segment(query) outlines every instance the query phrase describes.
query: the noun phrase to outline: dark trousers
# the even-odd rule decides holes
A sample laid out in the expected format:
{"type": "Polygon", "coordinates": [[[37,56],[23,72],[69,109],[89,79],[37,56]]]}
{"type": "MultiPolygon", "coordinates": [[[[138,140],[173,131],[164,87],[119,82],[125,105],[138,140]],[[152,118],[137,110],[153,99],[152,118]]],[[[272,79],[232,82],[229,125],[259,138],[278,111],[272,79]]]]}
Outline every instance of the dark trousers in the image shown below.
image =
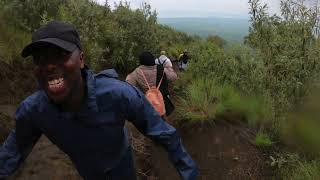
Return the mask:
{"type": "Polygon", "coordinates": [[[134,164],[133,159],[133,155],[131,147],[129,147],[125,155],[122,159],[119,165],[107,172],[106,173],[105,179],[108,180],[135,180],[137,179],[134,164]]]}

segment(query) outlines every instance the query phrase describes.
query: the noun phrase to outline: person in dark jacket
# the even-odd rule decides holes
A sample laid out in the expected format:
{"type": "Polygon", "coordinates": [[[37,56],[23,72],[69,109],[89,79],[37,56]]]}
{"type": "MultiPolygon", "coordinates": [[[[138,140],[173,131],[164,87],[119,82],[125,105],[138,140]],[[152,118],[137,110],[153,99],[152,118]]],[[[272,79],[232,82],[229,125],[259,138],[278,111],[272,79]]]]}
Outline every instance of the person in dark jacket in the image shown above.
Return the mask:
{"type": "Polygon", "coordinates": [[[167,150],[170,159],[182,179],[189,180],[197,179],[198,170],[194,162],[183,146],[180,138],[175,128],[164,122],[148,102],[141,91],[129,84],[110,77],[105,71],[95,75],[85,64],[79,36],[75,28],[69,24],[53,20],[33,33],[32,42],[23,49],[22,56],[26,57],[32,54],[35,67],[35,74],[40,88],[21,103],[15,114],[16,125],[0,148],[0,180],[10,176],[26,158],[42,134],[47,136],[49,140],[69,156],[81,176],[87,180],[132,180],[136,178],[131,149],[126,130],[124,126],[126,119],[132,122],[138,130],[146,136],[159,143],[167,150]]]}

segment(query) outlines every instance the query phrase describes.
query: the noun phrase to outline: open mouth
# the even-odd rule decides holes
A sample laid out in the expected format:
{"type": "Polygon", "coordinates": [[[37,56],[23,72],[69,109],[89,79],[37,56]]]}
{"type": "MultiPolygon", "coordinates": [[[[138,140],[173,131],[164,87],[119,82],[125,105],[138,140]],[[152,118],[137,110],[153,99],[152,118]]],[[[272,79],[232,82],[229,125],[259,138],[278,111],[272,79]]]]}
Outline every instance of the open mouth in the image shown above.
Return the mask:
{"type": "Polygon", "coordinates": [[[48,91],[54,94],[58,94],[64,92],[65,88],[65,82],[64,78],[60,77],[61,78],[56,78],[49,80],[48,81],[48,91]]]}

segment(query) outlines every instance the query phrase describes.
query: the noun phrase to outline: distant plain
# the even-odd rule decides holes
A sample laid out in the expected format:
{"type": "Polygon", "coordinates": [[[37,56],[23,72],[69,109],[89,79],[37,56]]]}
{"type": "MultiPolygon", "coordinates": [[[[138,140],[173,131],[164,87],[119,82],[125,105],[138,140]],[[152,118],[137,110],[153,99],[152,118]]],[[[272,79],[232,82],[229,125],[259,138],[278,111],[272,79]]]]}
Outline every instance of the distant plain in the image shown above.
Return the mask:
{"type": "Polygon", "coordinates": [[[249,24],[249,19],[240,17],[239,18],[235,17],[208,17],[204,18],[194,17],[187,18],[183,17],[184,18],[158,18],[158,23],[161,24],[167,25],[177,30],[185,32],[190,35],[197,35],[203,38],[205,38],[211,35],[217,35],[221,37],[229,42],[242,42],[244,37],[248,34],[249,24]]]}

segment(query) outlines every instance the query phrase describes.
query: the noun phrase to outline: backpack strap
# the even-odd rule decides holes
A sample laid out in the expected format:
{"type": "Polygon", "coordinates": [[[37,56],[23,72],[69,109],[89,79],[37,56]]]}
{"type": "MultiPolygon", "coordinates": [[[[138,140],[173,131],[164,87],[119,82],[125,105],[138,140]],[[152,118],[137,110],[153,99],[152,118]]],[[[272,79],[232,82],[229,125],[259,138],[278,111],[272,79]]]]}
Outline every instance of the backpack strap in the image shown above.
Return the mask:
{"type": "Polygon", "coordinates": [[[140,69],[138,70],[141,72],[145,82],[147,84],[149,91],[151,89],[149,84],[142,70],[140,69]]]}
{"type": "Polygon", "coordinates": [[[167,59],[164,60],[162,64],[159,58],[157,58],[157,60],[159,65],[164,65],[167,60],[167,59]]]}
{"type": "MultiPolygon", "coordinates": [[[[149,90],[150,89],[151,89],[149,84],[142,70],[140,69],[138,70],[141,72],[145,82],[147,85],[149,90]]],[[[162,82],[164,74],[164,70],[163,69],[163,73],[160,81],[157,87],[158,91],[159,89],[159,88],[162,82]]]]}
{"type": "Polygon", "coordinates": [[[166,58],[163,62],[163,63],[160,64],[163,65],[164,65],[167,60],[166,58]]]}
{"type": "Polygon", "coordinates": [[[162,82],[164,75],[164,69],[162,75],[162,76],[160,81],[157,87],[158,91],[159,89],[159,88],[162,82]]]}

